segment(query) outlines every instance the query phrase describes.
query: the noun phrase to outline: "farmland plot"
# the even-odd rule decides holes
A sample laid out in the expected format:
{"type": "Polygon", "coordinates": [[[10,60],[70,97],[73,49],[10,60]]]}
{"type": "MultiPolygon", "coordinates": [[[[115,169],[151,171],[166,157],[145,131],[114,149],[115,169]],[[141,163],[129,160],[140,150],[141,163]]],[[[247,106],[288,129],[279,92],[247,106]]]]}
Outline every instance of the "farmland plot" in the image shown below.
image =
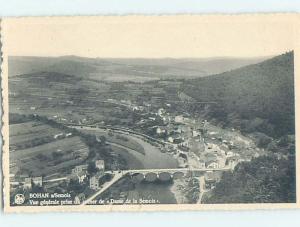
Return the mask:
{"type": "Polygon", "coordinates": [[[58,129],[36,121],[31,121],[29,122],[10,125],[10,165],[13,173],[17,175],[20,172],[35,176],[42,175],[47,175],[55,173],[59,173],[71,168],[75,165],[82,162],[87,157],[89,150],[85,143],[81,141],[80,137],[76,136],[66,135],[66,133],[58,129]]]}

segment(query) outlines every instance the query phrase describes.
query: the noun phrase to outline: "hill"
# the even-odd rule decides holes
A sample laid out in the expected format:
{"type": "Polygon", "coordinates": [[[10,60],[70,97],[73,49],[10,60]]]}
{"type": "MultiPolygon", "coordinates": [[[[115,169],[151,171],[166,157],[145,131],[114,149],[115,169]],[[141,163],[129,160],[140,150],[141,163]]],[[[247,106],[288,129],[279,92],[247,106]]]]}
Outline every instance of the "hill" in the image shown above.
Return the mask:
{"type": "Polygon", "coordinates": [[[199,101],[216,101],[218,104],[212,107],[208,115],[223,124],[233,126],[239,128],[244,132],[249,133],[259,131],[271,136],[277,137],[288,134],[294,134],[294,124],[295,120],[294,103],[294,62],[293,51],[262,62],[208,77],[186,80],[182,87],[182,89],[185,93],[199,101]]]}
{"type": "Polygon", "coordinates": [[[222,203],[296,203],[296,185],[295,162],[295,156],[292,156],[287,159],[279,159],[274,156],[261,156],[263,157],[256,158],[250,162],[239,163],[233,172],[224,173],[219,183],[217,183],[216,188],[211,193],[204,195],[202,202],[211,204],[222,203]]]}
{"type": "Polygon", "coordinates": [[[146,59],[140,58],[136,59],[100,58],[87,58],[75,56],[47,57],[11,56],[9,59],[9,76],[13,76],[23,74],[29,74],[39,72],[53,72],[78,76],[82,76],[99,80],[132,80],[136,81],[137,78],[143,79],[176,78],[191,78],[200,77],[223,72],[226,71],[262,61],[267,58],[221,58],[199,59],[173,59],[169,58],[157,59],[146,59]]]}

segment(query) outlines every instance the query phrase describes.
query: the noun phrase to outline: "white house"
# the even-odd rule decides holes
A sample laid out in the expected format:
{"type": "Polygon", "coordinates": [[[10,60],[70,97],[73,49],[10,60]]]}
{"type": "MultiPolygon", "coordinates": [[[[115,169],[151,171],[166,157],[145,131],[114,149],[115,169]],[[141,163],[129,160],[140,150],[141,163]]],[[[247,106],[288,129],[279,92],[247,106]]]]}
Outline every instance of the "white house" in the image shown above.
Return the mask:
{"type": "Polygon", "coordinates": [[[78,181],[79,183],[83,183],[87,176],[86,172],[81,172],[77,174],[78,181]]]}
{"type": "Polygon", "coordinates": [[[26,178],[25,177],[25,181],[23,187],[26,189],[31,189],[32,187],[32,182],[30,177],[26,178]]]}
{"type": "Polygon", "coordinates": [[[167,130],[161,127],[157,127],[156,129],[156,133],[159,134],[165,133],[166,131],[167,130]]]}
{"type": "Polygon", "coordinates": [[[169,136],[168,139],[169,142],[172,143],[174,142],[174,138],[171,136],[169,136]]]}
{"type": "Polygon", "coordinates": [[[104,160],[96,160],[95,163],[96,168],[100,170],[104,170],[105,169],[105,165],[104,160]]]}
{"type": "Polygon", "coordinates": [[[161,116],[165,113],[165,110],[163,108],[159,108],[161,109],[158,109],[158,115],[161,116]]]}
{"type": "Polygon", "coordinates": [[[75,174],[77,174],[83,171],[86,171],[88,167],[88,165],[86,164],[84,165],[80,165],[76,166],[72,169],[72,173],[75,174]]]}
{"type": "Polygon", "coordinates": [[[212,161],[214,160],[206,162],[206,168],[209,168],[214,169],[219,168],[219,165],[217,161],[212,161]]]}
{"type": "Polygon", "coordinates": [[[192,136],[195,137],[199,136],[200,134],[198,131],[194,130],[192,132],[192,136]]]}
{"type": "Polygon", "coordinates": [[[41,187],[43,184],[42,177],[41,176],[39,177],[33,177],[32,180],[33,184],[34,182],[34,185],[41,187]]]}
{"type": "Polygon", "coordinates": [[[177,123],[183,123],[184,119],[184,117],[182,115],[178,115],[177,117],[176,115],[174,121],[177,123]]]}

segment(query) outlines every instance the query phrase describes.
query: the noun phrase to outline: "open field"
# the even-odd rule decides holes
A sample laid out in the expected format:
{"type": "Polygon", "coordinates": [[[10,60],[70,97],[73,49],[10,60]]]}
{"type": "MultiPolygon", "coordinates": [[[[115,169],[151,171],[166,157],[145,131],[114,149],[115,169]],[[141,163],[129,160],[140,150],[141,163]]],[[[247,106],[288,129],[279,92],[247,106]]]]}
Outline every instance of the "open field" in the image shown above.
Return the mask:
{"type": "Polygon", "coordinates": [[[10,148],[11,150],[22,149],[30,148],[35,145],[40,144],[47,143],[47,142],[55,140],[54,136],[62,132],[60,130],[56,129],[41,123],[31,121],[29,122],[10,125],[10,148]]]}
{"type": "Polygon", "coordinates": [[[81,139],[77,136],[66,137],[65,132],[37,121],[30,121],[25,123],[11,124],[10,127],[11,132],[10,137],[10,161],[11,173],[18,175],[18,173],[26,174],[35,176],[52,174],[64,171],[81,162],[87,157],[89,149],[81,139]]]}

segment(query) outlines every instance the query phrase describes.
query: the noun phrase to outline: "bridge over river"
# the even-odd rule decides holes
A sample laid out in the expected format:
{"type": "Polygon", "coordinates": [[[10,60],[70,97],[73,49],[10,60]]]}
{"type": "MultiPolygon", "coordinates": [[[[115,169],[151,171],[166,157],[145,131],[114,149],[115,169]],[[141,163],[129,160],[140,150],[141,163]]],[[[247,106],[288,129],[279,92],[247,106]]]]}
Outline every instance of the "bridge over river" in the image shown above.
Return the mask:
{"type": "Polygon", "coordinates": [[[185,176],[198,176],[202,175],[206,172],[231,171],[231,167],[225,167],[223,168],[185,168],[163,169],[136,169],[126,170],[112,171],[108,171],[105,173],[121,174],[123,175],[130,174],[130,176],[135,177],[141,180],[145,179],[148,181],[153,181],[157,179],[166,180],[168,180],[172,178],[175,179],[185,176]]]}
{"type": "MultiPolygon", "coordinates": [[[[124,176],[129,174],[130,176],[135,177],[139,180],[145,179],[149,181],[154,181],[157,179],[167,180],[172,178],[174,179],[179,178],[185,176],[201,176],[199,179],[203,181],[205,172],[229,171],[232,169],[228,167],[223,168],[217,168],[213,169],[203,168],[187,168],[165,169],[136,169],[128,170],[110,171],[106,171],[106,173],[114,174],[113,178],[108,182],[104,183],[100,189],[87,199],[83,201],[81,205],[86,205],[90,203],[105,191],[110,188],[113,184],[119,180],[124,176]]],[[[200,185],[203,185],[203,182],[201,182],[200,185]]]]}

